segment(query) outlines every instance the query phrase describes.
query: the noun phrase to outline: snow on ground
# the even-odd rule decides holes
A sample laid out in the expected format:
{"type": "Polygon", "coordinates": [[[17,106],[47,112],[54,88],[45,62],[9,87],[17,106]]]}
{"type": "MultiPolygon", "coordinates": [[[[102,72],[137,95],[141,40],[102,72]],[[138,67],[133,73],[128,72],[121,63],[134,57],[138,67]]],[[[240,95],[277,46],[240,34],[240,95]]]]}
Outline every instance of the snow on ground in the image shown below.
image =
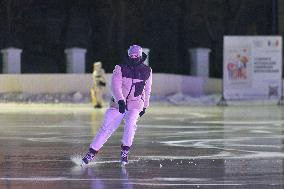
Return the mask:
{"type": "Polygon", "coordinates": [[[48,94],[38,94],[18,93],[0,93],[0,102],[13,102],[32,103],[86,103],[90,102],[90,97],[87,95],[83,94],[79,92],[74,92],[72,93],[68,93],[48,94]]]}
{"type": "MultiPolygon", "coordinates": [[[[38,94],[16,93],[0,93],[0,102],[11,102],[32,103],[90,103],[90,98],[89,94],[83,94],[79,92],[72,92],[74,93],[62,94],[38,94]]],[[[193,97],[180,93],[164,96],[151,95],[151,102],[161,103],[164,104],[183,105],[216,105],[220,98],[220,95],[217,94],[213,95],[206,95],[198,97],[193,97]]],[[[105,101],[109,101],[107,100],[111,98],[109,96],[105,96],[105,101]]]]}
{"type": "MultiPolygon", "coordinates": [[[[0,103],[12,103],[16,102],[17,103],[50,103],[54,104],[65,103],[74,103],[87,104],[91,102],[89,94],[83,94],[79,92],[75,92],[71,93],[46,94],[39,94],[17,93],[0,93],[0,103]]],[[[189,95],[181,93],[172,94],[163,96],[156,95],[152,95],[150,99],[151,103],[168,105],[187,106],[191,105],[192,106],[214,106],[219,103],[221,98],[221,94],[216,94],[202,95],[198,97],[193,97],[189,95]]],[[[274,105],[278,103],[279,99],[270,99],[266,100],[247,100],[237,101],[239,100],[231,101],[227,101],[227,105],[274,105]]],[[[105,104],[109,102],[110,97],[111,96],[107,95],[103,98],[105,99],[105,104]]]]}

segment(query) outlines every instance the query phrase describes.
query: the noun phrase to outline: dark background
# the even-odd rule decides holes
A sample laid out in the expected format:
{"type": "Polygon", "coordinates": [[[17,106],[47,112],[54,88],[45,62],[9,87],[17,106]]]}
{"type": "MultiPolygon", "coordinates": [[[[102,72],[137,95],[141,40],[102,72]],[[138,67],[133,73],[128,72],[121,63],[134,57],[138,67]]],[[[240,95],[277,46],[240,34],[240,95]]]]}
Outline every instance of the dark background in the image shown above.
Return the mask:
{"type": "Polygon", "coordinates": [[[115,64],[119,64],[125,56],[127,48],[132,44],[137,44],[151,49],[149,61],[154,72],[185,74],[190,74],[190,60],[188,49],[196,47],[207,47],[211,49],[210,60],[210,77],[222,77],[222,47],[224,35],[269,35],[273,33],[272,20],[272,0],[0,0],[0,48],[15,47],[23,49],[22,58],[22,73],[65,73],[66,68],[64,48],[81,47],[87,49],[86,60],[86,73],[92,72],[92,62],[101,60],[107,72],[111,72],[115,64]]]}

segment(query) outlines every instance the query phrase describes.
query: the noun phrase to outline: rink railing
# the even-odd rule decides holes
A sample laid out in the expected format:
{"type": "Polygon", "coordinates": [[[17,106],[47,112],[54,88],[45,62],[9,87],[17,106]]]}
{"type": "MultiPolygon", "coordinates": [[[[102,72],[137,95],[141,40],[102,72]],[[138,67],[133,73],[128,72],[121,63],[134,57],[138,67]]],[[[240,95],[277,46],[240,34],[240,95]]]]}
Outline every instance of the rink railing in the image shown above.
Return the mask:
{"type": "MultiPolygon", "coordinates": [[[[16,92],[20,92],[32,94],[49,93],[51,94],[56,93],[66,93],[75,92],[88,93],[92,84],[92,74],[0,74],[0,93],[16,92]]],[[[222,89],[222,83],[221,79],[208,78],[198,77],[170,74],[154,73],[153,76],[152,94],[157,95],[165,95],[172,94],[180,92],[194,96],[197,96],[205,94],[221,93],[222,89]]],[[[109,93],[110,82],[111,74],[106,74],[107,80],[107,87],[105,91],[107,93],[109,93]]]]}

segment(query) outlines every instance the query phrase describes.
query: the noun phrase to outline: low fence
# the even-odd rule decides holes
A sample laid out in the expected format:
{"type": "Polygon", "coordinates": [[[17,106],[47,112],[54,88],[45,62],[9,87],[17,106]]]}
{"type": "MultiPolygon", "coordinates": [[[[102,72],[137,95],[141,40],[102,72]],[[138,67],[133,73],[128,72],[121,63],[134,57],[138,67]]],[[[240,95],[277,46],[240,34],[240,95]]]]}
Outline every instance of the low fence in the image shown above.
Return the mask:
{"type": "MultiPolygon", "coordinates": [[[[47,93],[51,94],[56,93],[70,93],[72,92],[89,93],[89,90],[92,84],[92,74],[0,74],[0,93],[20,92],[24,93],[35,94],[47,93]]],[[[153,76],[152,95],[167,95],[181,92],[193,96],[199,96],[204,94],[221,93],[222,89],[222,80],[220,79],[207,78],[187,76],[182,75],[168,74],[154,73],[153,76]]],[[[107,87],[105,91],[107,93],[109,93],[111,74],[106,74],[107,80],[107,87]]]]}

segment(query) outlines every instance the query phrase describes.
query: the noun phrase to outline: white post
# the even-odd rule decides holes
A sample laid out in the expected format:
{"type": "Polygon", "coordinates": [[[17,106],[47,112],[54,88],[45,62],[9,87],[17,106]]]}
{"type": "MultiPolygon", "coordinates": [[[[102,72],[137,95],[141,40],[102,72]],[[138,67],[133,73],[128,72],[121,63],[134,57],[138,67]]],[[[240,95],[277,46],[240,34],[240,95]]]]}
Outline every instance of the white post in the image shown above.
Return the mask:
{"type": "Polygon", "coordinates": [[[3,62],[3,73],[10,74],[16,74],[21,73],[21,56],[22,50],[20,49],[15,48],[11,47],[12,48],[8,48],[1,50],[2,55],[3,54],[2,58],[3,62]]]}
{"type": "Polygon", "coordinates": [[[145,65],[149,65],[149,55],[150,49],[148,48],[142,48],[142,50],[147,56],[147,58],[144,62],[145,65]]]}
{"type": "Polygon", "coordinates": [[[191,59],[191,75],[203,77],[209,77],[209,53],[212,51],[208,48],[192,48],[194,49],[189,49],[189,51],[191,59]]]}
{"type": "Polygon", "coordinates": [[[66,55],[66,59],[67,67],[66,65],[67,71],[66,69],[67,73],[85,73],[85,59],[86,49],[80,48],[79,48],[73,47],[75,48],[70,48],[65,50],[66,55]]]}

